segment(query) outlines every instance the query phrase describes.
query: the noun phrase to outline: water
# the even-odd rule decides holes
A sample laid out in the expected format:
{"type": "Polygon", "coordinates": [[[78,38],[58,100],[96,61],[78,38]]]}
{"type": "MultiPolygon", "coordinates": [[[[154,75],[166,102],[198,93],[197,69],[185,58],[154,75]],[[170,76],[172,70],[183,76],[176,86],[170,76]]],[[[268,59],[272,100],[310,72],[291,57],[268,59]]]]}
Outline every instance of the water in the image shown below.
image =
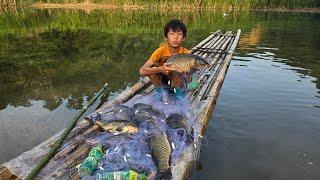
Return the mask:
{"type": "Polygon", "coordinates": [[[209,12],[180,11],[174,12],[124,11],[93,11],[89,13],[81,11],[18,9],[20,10],[0,12],[0,159],[0,163],[5,162],[45,140],[64,127],[89,99],[102,87],[105,82],[109,83],[111,92],[117,91],[139,80],[138,69],[158,46],[162,41],[162,27],[169,18],[181,18],[187,23],[188,31],[185,47],[191,48],[215,30],[220,29],[224,31],[242,28],[242,34],[236,54],[231,64],[220,94],[212,119],[207,129],[206,140],[202,148],[196,179],[320,179],[320,173],[320,103],[320,30],[320,14],[264,12],[244,12],[230,13],[223,18],[221,11],[209,12]]]}

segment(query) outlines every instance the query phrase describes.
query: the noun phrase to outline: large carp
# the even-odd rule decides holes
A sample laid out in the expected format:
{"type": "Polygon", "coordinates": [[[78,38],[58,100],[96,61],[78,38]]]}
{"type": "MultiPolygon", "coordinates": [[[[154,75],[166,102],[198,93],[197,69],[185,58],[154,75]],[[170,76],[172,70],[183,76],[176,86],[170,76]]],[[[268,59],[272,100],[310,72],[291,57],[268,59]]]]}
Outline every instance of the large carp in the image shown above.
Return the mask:
{"type": "Polygon", "coordinates": [[[162,134],[151,136],[150,139],[150,144],[152,152],[152,154],[156,161],[158,166],[158,172],[156,180],[157,179],[166,179],[164,180],[171,179],[172,177],[170,165],[170,163],[171,149],[170,144],[165,133],[160,133],[162,134]]]}
{"type": "Polygon", "coordinates": [[[190,127],[187,117],[186,117],[183,115],[177,113],[173,113],[169,115],[166,120],[169,127],[173,129],[177,129],[181,128],[185,129],[185,131],[187,134],[187,142],[189,143],[193,141],[193,139],[194,131],[192,127],[190,127]]]}
{"type": "Polygon", "coordinates": [[[119,106],[114,107],[113,114],[114,112],[115,119],[120,120],[125,120],[129,121],[132,120],[133,116],[133,109],[127,106],[123,105],[119,105],[119,106]]]}
{"type": "Polygon", "coordinates": [[[167,60],[166,64],[175,71],[181,73],[187,73],[194,69],[196,69],[204,67],[210,64],[206,61],[206,60],[199,56],[192,54],[178,54],[172,56],[167,60]]]}

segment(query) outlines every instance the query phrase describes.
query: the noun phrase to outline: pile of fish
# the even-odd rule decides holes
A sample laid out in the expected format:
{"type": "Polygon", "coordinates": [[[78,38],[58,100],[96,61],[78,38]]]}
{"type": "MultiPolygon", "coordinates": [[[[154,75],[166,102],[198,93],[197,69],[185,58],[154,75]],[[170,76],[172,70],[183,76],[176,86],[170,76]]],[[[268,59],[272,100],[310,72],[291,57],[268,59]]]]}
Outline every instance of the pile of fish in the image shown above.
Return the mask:
{"type": "Polygon", "coordinates": [[[100,126],[102,130],[99,135],[87,139],[87,143],[92,145],[101,144],[106,149],[106,153],[100,161],[100,164],[96,174],[100,171],[109,172],[133,170],[138,173],[143,173],[155,179],[171,179],[172,176],[170,166],[181,154],[185,147],[189,145],[193,142],[194,132],[186,116],[181,112],[172,112],[170,113],[154,108],[150,105],[143,103],[136,103],[132,105],[119,105],[109,110],[102,112],[95,112],[86,117],[100,126]]]}

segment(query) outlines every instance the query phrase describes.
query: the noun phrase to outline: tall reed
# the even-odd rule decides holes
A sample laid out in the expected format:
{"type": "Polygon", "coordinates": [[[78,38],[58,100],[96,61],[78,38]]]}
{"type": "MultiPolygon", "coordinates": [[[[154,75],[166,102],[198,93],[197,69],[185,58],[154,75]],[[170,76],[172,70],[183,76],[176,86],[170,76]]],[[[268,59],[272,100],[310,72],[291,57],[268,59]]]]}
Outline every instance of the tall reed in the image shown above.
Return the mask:
{"type": "Polygon", "coordinates": [[[14,4],[37,3],[81,3],[85,2],[98,3],[102,3],[120,5],[144,5],[152,7],[162,8],[175,7],[175,8],[179,7],[202,8],[223,8],[234,9],[267,8],[320,8],[320,0],[0,0],[0,6],[6,6],[9,4],[14,4]]]}

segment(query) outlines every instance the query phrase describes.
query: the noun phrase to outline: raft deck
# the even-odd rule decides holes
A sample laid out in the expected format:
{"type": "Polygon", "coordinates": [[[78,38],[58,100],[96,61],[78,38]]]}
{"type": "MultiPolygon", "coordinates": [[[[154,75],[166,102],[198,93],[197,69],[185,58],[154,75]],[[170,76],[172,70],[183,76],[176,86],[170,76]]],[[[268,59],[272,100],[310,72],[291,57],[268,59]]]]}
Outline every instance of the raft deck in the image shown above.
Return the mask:
{"type": "MultiPolygon", "coordinates": [[[[189,101],[196,114],[196,120],[200,126],[198,134],[204,135],[206,127],[211,117],[222,85],[232,58],[240,37],[241,30],[239,28],[235,35],[230,31],[223,34],[220,30],[213,33],[208,37],[202,41],[192,49],[192,53],[204,58],[212,65],[200,70],[195,74],[199,77],[200,83],[200,88],[195,91],[188,92],[189,101]]],[[[89,146],[85,141],[86,137],[93,136],[99,132],[99,126],[84,119],[77,123],[76,127],[72,130],[57,153],[55,157],[50,160],[37,176],[38,179],[78,179],[78,175],[76,166],[84,160],[87,155],[89,150],[89,146]]],[[[7,162],[3,163],[0,167],[0,179],[6,180],[9,179],[24,179],[46,154],[63,132],[63,130],[52,137],[30,150],[23,153],[17,157],[7,162]]],[[[187,179],[196,164],[200,154],[201,140],[202,136],[195,137],[195,142],[193,146],[187,146],[179,158],[171,167],[173,179],[187,179]]],[[[121,104],[139,97],[154,93],[154,86],[150,83],[149,79],[145,77],[128,89],[124,91],[114,99],[109,101],[105,102],[101,108],[111,108],[116,104],[121,104]]]]}

